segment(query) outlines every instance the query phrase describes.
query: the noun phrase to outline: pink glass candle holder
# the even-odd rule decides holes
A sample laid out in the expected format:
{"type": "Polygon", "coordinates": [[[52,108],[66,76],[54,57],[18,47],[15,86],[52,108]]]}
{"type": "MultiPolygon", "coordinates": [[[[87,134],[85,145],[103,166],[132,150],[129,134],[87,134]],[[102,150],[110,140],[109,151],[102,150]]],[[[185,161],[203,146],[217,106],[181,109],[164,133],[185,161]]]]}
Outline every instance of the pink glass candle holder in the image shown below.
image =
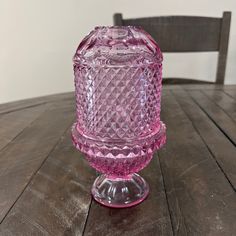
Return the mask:
{"type": "Polygon", "coordinates": [[[83,153],[91,166],[101,173],[95,181],[92,187],[92,195],[96,201],[106,206],[120,208],[132,206],[142,202],[147,196],[149,192],[149,187],[146,181],[136,173],[149,164],[155,150],[159,149],[165,143],[166,137],[165,133],[166,129],[164,124],[160,120],[160,109],[162,74],[162,53],[152,37],[140,28],[132,27],[115,27],[96,27],[80,44],[73,59],[74,65],[77,116],[77,120],[72,129],[72,139],[75,147],[83,153]]]}

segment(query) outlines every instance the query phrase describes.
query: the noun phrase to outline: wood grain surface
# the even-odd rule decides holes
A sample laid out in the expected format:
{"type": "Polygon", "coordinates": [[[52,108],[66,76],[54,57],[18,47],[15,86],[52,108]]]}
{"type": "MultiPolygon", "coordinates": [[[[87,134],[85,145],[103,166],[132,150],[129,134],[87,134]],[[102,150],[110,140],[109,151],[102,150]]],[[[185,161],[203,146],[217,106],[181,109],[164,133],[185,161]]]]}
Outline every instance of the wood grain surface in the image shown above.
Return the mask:
{"type": "Polygon", "coordinates": [[[72,114],[73,106],[66,103],[60,103],[60,108],[52,108],[47,110],[13,140],[10,145],[8,145],[0,151],[0,198],[1,202],[0,221],[2,221],[6,213],[7,213],[18,198],[31,179],[35,172],[41,165],[52,149],[56,144],[65,130],[71,123],[74,117],[74,114],[72,114]]]}
{"type": "Polygon", "coordinates": [[[203,141],[194,127],[191,120],[187,117],[183,110],[174,97],[170,92],[163,93],[162,113],[162,117],[168,128],[168,138],[167,145],[159,153],[161,166],[163,169],[163,177],[166,183],[166,190],[170,207],[170,212],[174,230],[174,235],[229,235],[236,227],[232,224],[236,216],[235,210],[236,206],[236,199],[234,194],[234,190],[227,180],[203,141]]]}
{"type": "Polygon", "coordinates": [[[134,207],[126,209],[111,209],[101,206],[92,199],[90,193],[91,186],[97,174],[88,164],[84,158],[72,145],[70,135],[70,129],[75,117],[75,110],[73,93],[60,94],[41,98],[0,105],[0,232],[0,236],[76,236],[80,235],[97,236],[111,236],[155,235],[162,236],[176,235],[183,236],[188,235],[195,236],[234,236],[236,231],[236,196],[235,192],[236,186],[236,86],[204,85],[172,85],[163,87],[162,106],[161,116],[167,127],[167,143],[155,156],[149,165],[140,173],[148,182],[151,189],[150,194],[144,202],[134,207]]]}
{"type": "Polygon", "coordinates": [[[236,126],[234,120],[219,106],[213,101],[211,100],[204,94],[200,91],[191,91],[190,95],[195,101],[205,112],[212,120],[229,138],[236,146],[236,126]]]}
{"type": "Polygon", "coordinates": [[[139,18],[129,19],[122,19],[122,24],[127,26],[131,25],[136,26],[140,26],[148,32],[158,43],[163,52],[190,52],[197,51],[218,51],[219,47],[219,38],[221,26],[221,18],[190,16],[160,16],[156,17],[139,18]]]}

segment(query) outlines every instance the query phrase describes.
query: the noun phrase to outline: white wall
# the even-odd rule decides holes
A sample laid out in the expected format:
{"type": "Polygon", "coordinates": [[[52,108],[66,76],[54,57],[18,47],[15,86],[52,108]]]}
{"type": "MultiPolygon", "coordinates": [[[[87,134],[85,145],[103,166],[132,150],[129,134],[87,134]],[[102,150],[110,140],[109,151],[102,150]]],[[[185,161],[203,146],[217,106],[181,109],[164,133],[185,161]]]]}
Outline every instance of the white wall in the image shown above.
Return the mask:
{"type": "MultiPolygon", "coordinates": [[[[66,0],[0,0],[0,103],[49,94],[58,93],[73,90],[72,56],[78,44],[85,35],[96,25],[111,25],[113,13],[122,11],[124,18],[163,15],[186,15],[221,16],[224,10],[229,10],[233,12],[226,78],[226,83],[231,84],[236,83],[236,16],[234,15],[236,8],[236,0],[230,0],[218,1],[214,0],[148,0],[144,1],[138,0],[66,0]]],[[[176,76],[189,77],[215,80],[217,53],[208,53],[188,54],[184,53],[182,54],[164,54],[164,76],[176,76]]]]}

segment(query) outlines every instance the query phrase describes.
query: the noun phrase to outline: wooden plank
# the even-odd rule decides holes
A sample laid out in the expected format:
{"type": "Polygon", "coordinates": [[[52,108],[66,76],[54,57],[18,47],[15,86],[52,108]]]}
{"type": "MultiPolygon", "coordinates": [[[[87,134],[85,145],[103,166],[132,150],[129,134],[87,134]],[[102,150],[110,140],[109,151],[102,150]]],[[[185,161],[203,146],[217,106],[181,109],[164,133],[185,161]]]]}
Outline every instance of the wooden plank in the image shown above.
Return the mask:
{"type": "Polygon", "coordinates": [[[91,201],[90,189],[95,178],[95,171],[89,167],[86,161],[76,149],[72,145],[70,127],[66,134],[62,139],[53,152],[49,156],[35,176],[27,187],[22,195],[11,210],[3,222],[0,228],[0,235],[7,235],[11,236],[22,235],[82,235],[82,233],[88,212],[91,201]]]}
{"type": "Polygon", "coordinates": [[[167,144],[159,153],[161,166],[165,183],[173,227],[174,231],[174,235],[212,235],[216,236],[229,235],[234,235],[236,228],[234,223],[236,215],[236,199],[235,192],[214,160],[202,140],[193,127],[191,122],[187,117],[173,96],[168,91],[164,91],[162,99],[162,118],[167,126],[167,144]]]}
{"type": "MultiPolygon", "coordinates": [[[[185,91],[173,91],[174,94],[177,100],[193,124],[193,125],[198,132],[213,155],[217,162],[220,167],[230,182],[234,189],[236,189],[236,163],[235,159],[236,155],[236,147],[232,143],[221,131],[191,98],[185,91]]],[[[214,91],[217,93],[223,93],[220,91],[214,91]]],[[[226,100],[227,102],[227,97],[226,100]]]]}
{"type": "Polygon", "coordinates": [[[123,25],[129,25],[140,26],[150,34],[158,43],[163,52],[177,52],[218,51],[219,49],[219,45],[222,19],[220,18],[207,17],[189,16],[160,16],[158,17],[153,17],[130,19],[123,19],[122,22],[123,25]]]}
{"type": "Polygon", "coordinates": [[[224,88],[223,90],[226,94],[230,96],[236,100],[236,86],[235,89],[232,89],[231,87],[229,88],[224,88]]]}
{"type": "Polygon", "coordinates": [[[221,28],[219,46],[218,63],[217,67],[216,82],[218,84],[224,84],[225,74],[227,58],[228,48],[229,36],[230,30],[231,16],[231,12],[223,12],[223,15],[221,24],[221,28]]]}
{"type": "Polygon", "coordinates": [[[113,15],[113,19],[114,25],[118,26],[122,26],[122,14],[120,13],[116,13],[113,15]]]}
{"type": "Polygon", "coordinates": [[[170,86],[170,84],[166,85],[168,84],[163,84],[162,86],[162,90],[173,90],[171,89],[180,90],[178,89],[182,90],[182,88],[183,90],[182,85],[171,84],[170,86]]]}
{"type": "Polygon", "coordinates": [[[0,114],[3,114],[8,113],[13,111],[17,111],[26,108],[28,108],[42,105],[48,103],[45,101],[41,101],[37,99],[25,99],[27,100],[22,100],[14,102],[4,103],[5,104],[0,104],[0,114]]]}
{"type": "Polygon", "coordinates": [[[46,111],[26,129],[11,142],[11,145],[7,145],[0,153],[0,222],[2,220],[27,185],[29,181],[48,155],[72,121],[74,117],[74,107],[69,102],[61,102],[59,107],[54,107],[46,111]]]}
{"type": "Polygon", "coordinates": [[[236,126],[234,120],[229,116],[217,105],[212,101],[205,95],[200,91],[191,91],[191,93],[189,93],[200,107],[205,111],[208,115],[217,125],[230,139],[236,146],[236,126]]]}
{"type": "Polygon", "coordinates": [[[205,95],[219,106],[220,106],[222,110],[224,110],[236,123],[236,100],[235,100],[231,97],[226,94],[222,91],[218,90],[210,90],[206,91],[202,90],[202,91],[205,95]]]}
{"type": "Polygon", "coordinates": [[[74,93],[72,92],[67,92],[69,93],[64,93],[52,95],[45,96],[27,99],[22,100],[14,102],[4,103],[5,104],[0,104],[0,114],[7,113],[14,111],[20,110],[26,108],[37,106],[50,102],[52,102],[70,100],[74,97],[74,93]]]}
{"type": "MultiPolygon", "coordinates": [[[[183,89],[188,90],[226,90],[224,89],[229,90],[236,90],[236,85],[227,85],[211,84],[195,85],[191,84],[187,85],[188,84],[184,85],[180,85],[183,89]]],[[[168,86],[169,88],[169,85],[168,86]]]]}
{"type": "Polygon", "coordinates": [[[93,201],[90,211],[86,226],[84,235],[88,236],[99,235],[113,236],[118,235],[128,236],[137,235],[166,235],[173,235],[165,193],[162,176],[160,169],[159,161],[156,155],[151,162],[148,167],[144,169],[141,173],[143,177],[147,180],[150,186],[151,191],[149,197],[141,204],[131,208],[123,209],[111,209],[104,207],[93,201]]]}
{"type": "Polygon", "coordinates": [[[187,85],[182,85],[182,89],[183,88],[186,90],[198,90],[202,89],[209,90],[220,90],[222,89],[222,85],[214,84],[205,84],[193,85],[189,85],[185,84],[187,85]]]}
{"type": "Polygon", "coordinates": [[[213,90],[213,91],[218,90],[216,91],[220,90],[224,91],[227,93],[228,91],[233,93],[236,98],[236,85],[227,85],[209,84],[163,84],[163,90],[183,90],[183,89],[187,91],[196,90],[202,90],[206,91],[213,90]]]}
{"type": "Polygon", "coordinates": [[[0,150],[13,140],[13,139],[29,125],[40,115],[48,108],[48,105],[44,104],[46,105],[41,105],[24,109],[22,110],[17,110],[17,111],[1,115],[0,116],[0,150]]]}
{"type": "Polygon", "coordinates": [[[214,83],[210,81],[206,81],[192,78],[188,78],[174,77],[163,77],[163,79],[162,84],[164,85],[168,84],[172,85],[176,84],[181,85],[190,84],[194,85],[199,84],[212,84],[214,83]]]}

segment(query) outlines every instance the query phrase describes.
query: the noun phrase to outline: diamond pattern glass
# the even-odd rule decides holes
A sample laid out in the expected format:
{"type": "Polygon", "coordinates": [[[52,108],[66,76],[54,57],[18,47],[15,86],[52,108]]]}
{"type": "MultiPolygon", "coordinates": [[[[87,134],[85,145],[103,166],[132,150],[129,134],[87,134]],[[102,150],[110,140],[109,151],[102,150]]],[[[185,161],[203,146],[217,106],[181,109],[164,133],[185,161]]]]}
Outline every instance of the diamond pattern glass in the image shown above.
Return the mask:
{"type": "Polygon", "coordinates": [[[166,140],[165,131],[165,126],[160,120],[161,85],[162,79],[162,55],[158,46],[150,36],[140,28],[132,27],[96,27],[80,44],[74,57],[74,65],[77,119],[72,129],[72,139],[75,147],[84,153],[90,165],[103,174],[96,179],[92,188],[92,194],[95,200],[106,206],[119,208],[136,205],[146,198],[149,191],[148,185],[142,177],[134,173],[139,171],[149,163],[155,150],[160,149],[166,140]]]}

